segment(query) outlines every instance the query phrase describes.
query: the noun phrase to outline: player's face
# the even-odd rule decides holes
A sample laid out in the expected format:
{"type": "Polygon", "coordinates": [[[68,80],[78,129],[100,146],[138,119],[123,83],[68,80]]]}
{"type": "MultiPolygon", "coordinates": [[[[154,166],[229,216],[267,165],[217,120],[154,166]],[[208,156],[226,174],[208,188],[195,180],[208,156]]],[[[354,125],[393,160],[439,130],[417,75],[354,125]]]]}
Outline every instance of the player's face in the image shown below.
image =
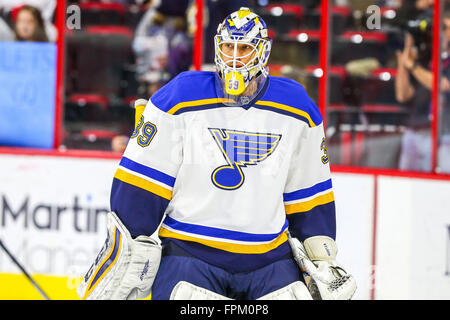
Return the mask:
{"type": "Polygon", "coordinates": [[[243,66],[250,62],[253,59],[256,52],[255,48],[249,44],[241,43],[226,42],[226,43],[221,44],[221,50],[223,55],[223,59],[228,66],[233,67],[233,61],[236,60],[236,67],[238,68],[243,66]],[[236,54],[235,52],[236,49],[236,54]]]}

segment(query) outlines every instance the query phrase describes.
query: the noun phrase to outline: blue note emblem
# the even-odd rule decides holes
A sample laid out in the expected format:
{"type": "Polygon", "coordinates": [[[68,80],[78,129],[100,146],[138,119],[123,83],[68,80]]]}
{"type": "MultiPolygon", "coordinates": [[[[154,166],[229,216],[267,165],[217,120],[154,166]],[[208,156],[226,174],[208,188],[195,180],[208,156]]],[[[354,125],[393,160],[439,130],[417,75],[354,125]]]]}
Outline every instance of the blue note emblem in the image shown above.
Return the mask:
{"type": "Polygon", "coordinates": [[[264,160],[274,152],[281,138],[281,134],[272,134],[254,133],[234,130],[213,128],[208,128],[228,164],[219,167],[214,170],[211,175],[212,183],[217,187],[226,190],[234,190],[240,187],[244,183],[245,177],[242,168],[250,165],[254,165],[264,160]]]}

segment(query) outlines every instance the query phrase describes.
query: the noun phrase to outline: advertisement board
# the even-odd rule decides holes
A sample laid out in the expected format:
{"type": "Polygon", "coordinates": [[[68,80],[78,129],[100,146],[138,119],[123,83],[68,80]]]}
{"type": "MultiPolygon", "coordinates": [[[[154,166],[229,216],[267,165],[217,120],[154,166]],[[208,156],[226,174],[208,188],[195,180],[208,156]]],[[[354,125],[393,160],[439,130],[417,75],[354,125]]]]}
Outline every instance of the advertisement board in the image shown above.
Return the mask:
{"type": "MultiPolygon", "coordinates": [[[[81,275],[85,273],[96,256],[106,238],[105,216],[109,209],[109,194],[117,160],[86,159],[1,155],[0,163],[0,238],[7,247],[31,274],[35,277],[49,297],[54,299],[77,298],[74,290],[81,275]]],[[[21,299],[25,297],[40,298],[38,294],[4,252],[0,253],[0,299],[21,299]]]]}
{"type": "MultiPolygon", "coordinates": [[[[336,205],[338,260],[356,279],[358,287],[354,299],[362,300],[375,299],[450,299],[450,205],[447,199],[450,192],[450,181],[332,172],[336,205]]],[[[79,299],[75,290],[87,270],[97,255],[106,238],[106,214],[109,209],[109,198],[112,181],[119,159],[80,158],[42,155],[38,156],[0,154],[0,238],[51,299],[79,299]]],[[[5,253],[0,250],[0,299],[42,299],[42,297],[5,253]]]]}
{"type": "Polygon", "coordinates": [[[450,258],[449,254],[450,244],[450,205],[449,201],[450,185],[449,181],[391,177],[380,177],[379,185],[376,262],[376,299],[450,299],[450,258]]]}

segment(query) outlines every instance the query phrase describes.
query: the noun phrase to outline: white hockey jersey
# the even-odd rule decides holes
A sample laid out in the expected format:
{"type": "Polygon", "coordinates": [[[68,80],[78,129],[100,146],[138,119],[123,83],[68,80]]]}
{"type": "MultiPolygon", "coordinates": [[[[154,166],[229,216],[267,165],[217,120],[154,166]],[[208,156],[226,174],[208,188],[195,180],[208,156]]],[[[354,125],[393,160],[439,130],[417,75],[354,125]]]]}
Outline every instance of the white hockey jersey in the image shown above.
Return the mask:
{"type": "Polygon", "coordinates": [[[231,107],[223,104],[223,98],[217,96],[213,72],[188,71],[180,74],[151,97],[135,129],[114,177],[111,195],[111,210],[117,214],[133,236],[153,234],[162,221],[159,233],[163,246],[169,243],[175,244],[191,255],[232,272],[253,270],[291,255],[287,239],[287,230],[301,240],[316,235],[324,235],[335,238],[335,210],[328,158],[321,115],[303,87],[293,80],[269,76],[260,94],[245,107],[231,107]]]}

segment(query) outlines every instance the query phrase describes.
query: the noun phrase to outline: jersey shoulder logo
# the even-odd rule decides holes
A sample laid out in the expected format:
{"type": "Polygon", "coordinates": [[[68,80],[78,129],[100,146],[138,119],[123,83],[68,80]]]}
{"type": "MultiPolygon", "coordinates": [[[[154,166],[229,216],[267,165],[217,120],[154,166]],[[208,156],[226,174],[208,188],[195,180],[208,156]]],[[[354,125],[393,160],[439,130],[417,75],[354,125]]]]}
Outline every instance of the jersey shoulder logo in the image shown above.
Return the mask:
{"type": "Polygon", "coordinates": [[[281,138],[281,134],[257,133],[249,132],[225,129],[212,128],[208,128],[227,163],[227,164],[219,167],[214,170],[211,175],[212,183],[217,187],[226,190],[234,190],[239,188],[244,182],[245,178],[242,169],[250,165],[254,165],[266,159],[274,152],[281,138]]]}

